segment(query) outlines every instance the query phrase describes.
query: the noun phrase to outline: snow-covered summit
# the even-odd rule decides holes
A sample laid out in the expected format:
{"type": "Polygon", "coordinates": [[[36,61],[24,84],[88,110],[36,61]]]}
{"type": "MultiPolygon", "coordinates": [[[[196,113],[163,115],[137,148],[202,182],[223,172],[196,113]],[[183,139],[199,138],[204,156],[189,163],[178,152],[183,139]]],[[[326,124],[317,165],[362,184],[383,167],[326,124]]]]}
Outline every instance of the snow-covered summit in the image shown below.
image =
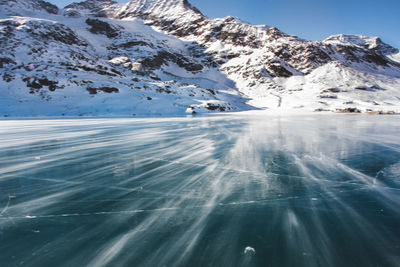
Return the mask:
{"type": "Polygon", "coordinates": [[[0,14],[13,15],[27,15],[32,14],[35,12],[44,12],[53,14],[57,14],[59,11],[58,7],[52,4],[42,0],[0,0],[0,14]]]}
{"type": "Polygon", "coordinates": [[[330,36],[324,40],[325,43],[340,44],[355,45],[369,48],[370,49],[376,48],[381,42],[381,40],[377,37],[370,37],[362,35],[353,35],[337,34],[339,35],[334,35],[330,36]]]}
{"type": "Polygon", "coordinates": [[[395,52],[393,48],[386,44],[382,42],[382,40],[378,37],[372,37],[361,35],[351,35],[340,34],[336,35],[333,35],[329,37],[323,41],[325,44],[342,45],[353,46],[357,46],[362,48],[380,50],[387,52],[395,52]]]}
{"type": "Polygon", "coordinates": [[[193,21],[203,16],[201,12],[196,8],[190,4],[187,0],[132,0],[122,7],[117,16],[120,18],[128,18],[140,16],[145,16],[161,18],[167,19],[169,20],[186,18],[184,19],[190,19],[193,21]]]}
{"type": "Polygon", "coordinates": [[[64,14],[71,17],[81,17],[85,16],[102,17],[113,17],[117,11],[123,6],[117,2],[113,0],[87,0],[83,2],[74,2],[68,5],[64,9],[64,14]]]}

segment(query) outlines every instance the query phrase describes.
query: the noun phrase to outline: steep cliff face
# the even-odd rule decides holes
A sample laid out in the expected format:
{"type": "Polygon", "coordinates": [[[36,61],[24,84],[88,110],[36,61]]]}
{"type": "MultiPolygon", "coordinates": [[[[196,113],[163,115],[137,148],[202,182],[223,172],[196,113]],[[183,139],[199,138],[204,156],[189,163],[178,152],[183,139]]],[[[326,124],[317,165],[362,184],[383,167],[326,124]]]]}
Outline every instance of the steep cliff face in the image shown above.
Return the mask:
{"type": "Polygon", "coordinates": [[[252,25],[234,17],[209,19],[185,0],[134,0],[124,4],[109,0],[91,0],[70,4],[61,11],[56,7],[41,0],[13,1],[0,1],[2,7],[0,25],[0,63],[2,106],[0,110],[3,114],[137,114],[176,114],[190,112],[237,111],[252,109],[290,109],[344,111],[400,111],[400,54],[398,50],[382,42],[379,38],[353,35],[336,35],[319,42],[309,41],[285,34],[276,28],[263,25],[252,25]],[[23,17],[9,17],[16,14],[23,17]]]}

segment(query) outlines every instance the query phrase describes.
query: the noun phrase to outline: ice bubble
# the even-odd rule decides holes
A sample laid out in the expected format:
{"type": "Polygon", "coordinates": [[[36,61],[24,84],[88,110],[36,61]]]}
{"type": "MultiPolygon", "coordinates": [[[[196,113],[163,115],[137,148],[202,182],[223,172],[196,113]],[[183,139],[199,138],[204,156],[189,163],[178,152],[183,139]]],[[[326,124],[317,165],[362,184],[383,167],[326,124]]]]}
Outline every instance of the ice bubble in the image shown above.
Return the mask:
{"type": "Polygon", "coordinates": [[[256,254],[256,253],[255,249],[249,246],[245,248],[244,253],[246,255],[252,255],[256,254]]]}

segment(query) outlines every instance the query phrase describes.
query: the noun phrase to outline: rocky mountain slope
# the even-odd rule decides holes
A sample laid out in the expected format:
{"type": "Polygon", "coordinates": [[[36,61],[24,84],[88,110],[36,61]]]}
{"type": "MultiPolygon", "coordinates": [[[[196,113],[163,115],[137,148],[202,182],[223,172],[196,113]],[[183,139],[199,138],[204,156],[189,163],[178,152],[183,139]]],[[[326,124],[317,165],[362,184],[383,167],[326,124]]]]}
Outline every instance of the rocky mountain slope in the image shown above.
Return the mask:
{"type": "Polygon", "coordinates": [[[150,115],[179,114],[199,112],[220,112],[259,109],[352,112],[400,112],[400,54],[398,50],[373,37],[341,35],[332,36],[321,42],[307,41],[284,33],[273,27],[252,25],[233,17],[218,19],[209,19],[186,0],[135,0],[122,4],[109,0],[91,0],[70,4],[62,10],[41,0],[0,1],[0,115],[6,116],[31,115],[102,115],[106,114],[125,115],[150,115]]]}

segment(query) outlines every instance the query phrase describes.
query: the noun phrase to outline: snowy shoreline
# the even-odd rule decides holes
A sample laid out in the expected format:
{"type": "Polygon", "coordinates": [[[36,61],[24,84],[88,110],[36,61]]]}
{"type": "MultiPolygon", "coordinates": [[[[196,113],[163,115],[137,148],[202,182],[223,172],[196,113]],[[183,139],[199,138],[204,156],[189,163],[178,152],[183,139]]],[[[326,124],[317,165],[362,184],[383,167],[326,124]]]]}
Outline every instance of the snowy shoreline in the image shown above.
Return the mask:
{"type": "Polygon", "coordinates": [[[136,119],[157,119],[180,118],[207,118],[245,116],[265,116],[267,117],[271,116],[275,117],[284,116],[282,117],[291,116],[337,116],[349,115],[366,116],[387,116],[400,115],[400,112],[380,112],[376,111],[372,112],[363,112],[319,111],[293,110],[254,110],[235,112],[206,113],[190,114],[166,114],[162,115],[148,114],[133,115],[125,114],[109,114],[87,115],[70,115],[66,116],[54,115],[43,115],[31,116],[27,115],[15,116],[0,116],[0,121],[12,120],[14,119],[18,120],[51,119],[136,119]]]}

